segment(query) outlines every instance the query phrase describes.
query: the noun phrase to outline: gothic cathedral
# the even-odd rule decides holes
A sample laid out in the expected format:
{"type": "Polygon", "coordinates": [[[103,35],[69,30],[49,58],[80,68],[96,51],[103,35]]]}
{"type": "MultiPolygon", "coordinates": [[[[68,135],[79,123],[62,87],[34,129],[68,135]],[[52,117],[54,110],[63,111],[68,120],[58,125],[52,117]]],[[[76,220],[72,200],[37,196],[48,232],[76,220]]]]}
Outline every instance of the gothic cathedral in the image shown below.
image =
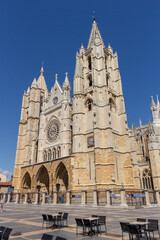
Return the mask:
{"type": "Polygon", "coordinates": [[[116,51],[114,54],[110,45],[106,48],[97,25],[94,20],[92,27],[87,49],[81,46],[80,50],[76,55],[76,61],[75,72],[73,82],[73,95],[71,101],[70,94],[70,85],[67,72],[62,88],[59,83],[56,75],[54,85],[49,93],[48,91],[44,76],[44,71],[42,66],[38,80],[34,79],[30,88],[24,93],[23,97],[17,145],[13,182],[15,192],[25,193],[27,191],[32,193],[45,191],[50,196],[55,191],[61,194],[69,190],[78,194],[84,189],[90,191],[95,189],[104,191],[107,188],[120,190],[122,183],[126,189],[142,190],[143,189],[160,189],[160,107],[158,98],[156,103],[152,100],[151,109],[153,118],[153,122],[143,126],[140,120],[140,127],[128,128],[121,78],[118,63],[118,57],[116,51]]]}

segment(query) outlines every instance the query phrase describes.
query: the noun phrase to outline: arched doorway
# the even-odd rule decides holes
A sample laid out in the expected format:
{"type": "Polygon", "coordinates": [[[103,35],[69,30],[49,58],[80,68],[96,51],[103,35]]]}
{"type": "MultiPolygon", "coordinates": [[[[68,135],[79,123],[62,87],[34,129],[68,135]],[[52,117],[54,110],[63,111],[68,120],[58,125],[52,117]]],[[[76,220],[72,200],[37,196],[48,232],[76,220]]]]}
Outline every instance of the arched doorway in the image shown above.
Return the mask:
{"type": "Polygon", "coordinates": [[[69,181],[68,176],[68,172],[64,164],[61,162],[58,166],[56,172],[56,189],[58,192],[58,202],[63,203],[66,201],[66,191],[68,188],[69,181]]]}
{"type": "Polygon", "coordinates": [[[29,173],[27,172],[26,172],[23,178],[23,184],[22,182],[23,186],[23,190],[26,191],[31,190],[31,178],[29,173]]]}
{"type": "Polygon", "coordinates": [[[36,182],[36,187],[38,191],[38,192],[42,193],[44,190],[48,195],[49,193],[49,177],[48,172],[46,168],[47,167],[41,166],[37,174],[36,180],[37,184],[36,182]]]}

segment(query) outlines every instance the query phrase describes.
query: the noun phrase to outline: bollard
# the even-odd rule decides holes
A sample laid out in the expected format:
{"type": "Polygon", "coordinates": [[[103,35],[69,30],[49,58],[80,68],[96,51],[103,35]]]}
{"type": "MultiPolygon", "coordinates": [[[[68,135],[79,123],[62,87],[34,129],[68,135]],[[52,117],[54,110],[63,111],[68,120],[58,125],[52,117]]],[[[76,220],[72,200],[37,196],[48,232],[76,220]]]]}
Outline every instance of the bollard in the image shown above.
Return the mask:
{"type": "Polygon", "coordinates": [[[95,208],[98,204],[98,194],[97,189],[94,189],[93,192],[93,197],[94,201],[93,206],[95,206],[95,208]]]}
{"type": "Polygon", "coordinates": [[[124,186],[122,184],[122,189],[121,187],[120,192],[121,202],[120,207],[124,208],[128,208],[128,205],[126,203],[126,198],[124,186]]]}
{"type": "Polygon", "coordinates": [[[53,204],[57,204],[58,202],[58,193],[59,192],[55,191],[53,193],[53,204]]]}
{"type": "Polygon", "coordinates": [[[82,190],[82,194],[81,205],[84,206],[86,205],[86,195],[87,197],[86,193],[87,194],[86,190],[82,190]]]}
{"type": "Polygon", "coordinates": [[[106,207],[110,207],[111,206],[110,201],[110,193],[111,191],[108,187],[106,190],[106,207]]]}

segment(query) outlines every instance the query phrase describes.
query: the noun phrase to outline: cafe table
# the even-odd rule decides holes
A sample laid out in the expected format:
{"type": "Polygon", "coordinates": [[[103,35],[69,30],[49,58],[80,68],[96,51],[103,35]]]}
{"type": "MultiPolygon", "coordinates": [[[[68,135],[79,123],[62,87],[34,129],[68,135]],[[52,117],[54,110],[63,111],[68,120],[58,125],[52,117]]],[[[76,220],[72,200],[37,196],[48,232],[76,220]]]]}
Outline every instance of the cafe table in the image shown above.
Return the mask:
{"type": "Polygon", "coordinates": [[[89,221],[90,223],[90,232],[89,230],[88,235],[92,235],[91,236],[95,234],[95,231],[94,231],[92,223],[95,221],[97,222],[99,218],[97,217],[87,217],[82,219],[90,220],[89,221]]]}

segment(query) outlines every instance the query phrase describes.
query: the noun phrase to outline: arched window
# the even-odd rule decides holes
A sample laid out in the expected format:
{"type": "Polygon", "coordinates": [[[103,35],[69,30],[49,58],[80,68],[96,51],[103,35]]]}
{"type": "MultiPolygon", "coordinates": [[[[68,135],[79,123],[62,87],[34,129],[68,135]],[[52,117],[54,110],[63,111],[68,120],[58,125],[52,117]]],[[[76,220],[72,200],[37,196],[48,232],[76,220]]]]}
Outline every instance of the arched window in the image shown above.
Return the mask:
{"type": "Polygon", "coordinates": [[[107,56],[105,56],[105,67],[107,70],[107,56]]]}
{"type": "Polygon", "coordinates": [[[89,87],[91,87],[93,85],[92,80],[92,76],[91,73],[88,77],[89,87]]]}
{"type": "Polygon", "coordinates": [[[142,176],[143,188],[144,189],[153,189],[153,183],[151,173],[149,169],[145,169],[143,172],[142,176]]]}
{"type": "Polygon", "coordinates": [[[93,105],[93,101],[90,99],[88,99],[86,103],[86,105],[88,109],[88,111],[92,111],[93,105]]]}
{"type": "Polygon", "coordinates": [[[51,150],[49,148],[48,153],[48,161],[51,160],[51,150]]]}
{"type": "Polygon", "coordinates": [[[44,151],[43,156],[43,160],[46,161],[47,161],[47,155],[46,151],[44,151]]]}
{"type": "Polygon", "coordinates": [[[88,59],[88,69],[91,70],[92,69],[91,56],[89,56],[88,59]]]}
{"type": "Polygon", "coordinates": [[[57,158],[60,158],[61,156],[61,150],[60,145],[57,149],[57,158]]]}
{"type": "Polygon", "coordinates": [[[53,159],[56,159],[56,148],[54,148],[53,151],[52,155],[53,153],[53,159]]]}

